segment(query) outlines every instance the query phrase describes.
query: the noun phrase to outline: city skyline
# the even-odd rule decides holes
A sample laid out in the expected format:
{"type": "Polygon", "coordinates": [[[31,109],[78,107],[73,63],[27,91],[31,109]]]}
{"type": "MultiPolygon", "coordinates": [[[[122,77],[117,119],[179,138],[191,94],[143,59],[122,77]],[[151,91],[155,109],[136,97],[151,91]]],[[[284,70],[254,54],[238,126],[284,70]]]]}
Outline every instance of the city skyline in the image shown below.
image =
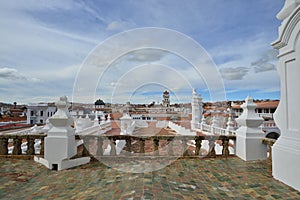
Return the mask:
{"type": "MultiPolygon", "coordinates": [[[[275,17],[283,5],[284,1],[263,0],[252,2],[247,2],[239,0],[231,1],[190,1],[186,3],[178,1],[121,1],[92,1],[88,2],[80,1],[42,1],[44,3],[33,1],[4,1],[0,3],[0,24],[1,28],[0,35],[0,89],[2,102],[9,102],[16,101],[22,103],[48,101],[54,101],[59,96],[66,95],[71,97],[76,76],[84,60],[95,47],[108,38],[127,30],[146,27],[156,27],[170,29],[182,33],[196,41],[210,55],[221,75],[224,83],[227,100],[243,100],[248,94],[255,99],[279,99],[280,90],[278,74],[276,70],[276,59],[277,51],[273,50],[270,43],[277,39],[279,22],[275,17]]],[[[202,81],[190,75],[184,75],[192,68],[171,54],[158,51],[154,52],[148,51],[141,54],[136,53],[119,61],[129,65],[140,63],[161,64],[171,66],[190,81],[190,86],[196,88],[202,95],[205,101],[209,101],[209,95],[202,81]]],[[[167,88],[157,85],[146,87],[142,86],[136,91],[132,91],[133,103],[148,103],[161,100],[161,92],[167,88]]],[[[191,98],[191,88],[183,85],[175,92],[185,102],[189,102],[191,98]]],[[[95,96],[102,99],[106,102],[110,102],[110,96],[101,95],[101,91],[95,96]]],[[[113,82],[109,82],[106,89],[110,91],[115,86],[113,82]]],[[[140,77],[149,76],[149,74],[135,74],[140,77]]],[[[157,75],[153,73],[150,78],[155,79],[157,75]]]]}

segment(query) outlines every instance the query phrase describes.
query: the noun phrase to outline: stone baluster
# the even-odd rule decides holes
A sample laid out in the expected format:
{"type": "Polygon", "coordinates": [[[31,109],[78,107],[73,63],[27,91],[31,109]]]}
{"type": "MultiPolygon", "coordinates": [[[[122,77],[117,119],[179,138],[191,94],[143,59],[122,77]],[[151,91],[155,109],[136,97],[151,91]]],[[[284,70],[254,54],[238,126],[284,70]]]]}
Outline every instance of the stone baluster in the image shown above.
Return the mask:
{"type": "Polygon", "coordinates": [[[228,157],[230,153],[229,152],[229,140],[227,138],[223,138],[225,139],[222,139],[222,147],[223,145],[222,152],[222,156],[227,157],[228,157]]]}
{"type": "Polygon", "coordinates": [[[15,136],[14,140],[13,141],[13,146],[14,146],[12,154],[15,155],[21,155],[22,153],[21,147],[22,141],[22,139],[20,138],[17,137],[19,136],[15,136]]]}
{"type": "Polygon", "coordinates": [[[196,147],[195,152],[195,156],[199,156],[200,154],[202,140],[198,137],[195,139],[196,147]]]}
{"type": "Polygon", "coordinates": [[[43,136],[41,139],[41,144],[40,155],[44,155],[45,139],[43,136]]]}
{"type": "Polygon", "coordinates": [[[154,155],[157,156],[159,155],[159,139],[155,138],[154,140],[153,138],[154,150],[154,155]]]}
{"type": "Polygon", "coordinates": [[[187,141],[188,140],[184,139],[182,141],[182,150],[184,158],[186,156],[188,156],[187,149],[187,141]]]}
{"type": "Polygon", "coordinates": [[[125,142],[126,140],[126,153],[127,155],[131,155],[131,150],[132,152],[131,145],[131,138],[129,137],[127,138],[126,138],[125,142]]]}
{"type": "Polygon", "coordinates": [[[111,140],[110,138],[111,148],[110,155],[113,156],[117,155],[116,154],[116,140],[117,139],[113,138],[111,140]]]}
{"type": "Polygon", "coordinates": [[[145,139],[141,138],[139,140],[140,149],[139,153],[145,153],[145,139]]]}
{"type": "Polygon", "coordinates": [[[0,139],[0,155],[7,155],[8,153],[8,138],[4,138],[4,137],[0,139]]]}
{"type": "Polygon", "coordinates": [[[27,138],[27,155],[34,155],[35,154],[34,143],[35,139],[29,136],[27,138]]]}
{"type": "Polygon", "coordinates": [[[84,137],[83,140],[83,147],[82,156],[89,156],[89,138],[88,137],[84,137]]]}
{"type": "Polygon", "coordinates": [[[167,148],[168,154],[169,156],[173,156],[173,140],[174,139],[170,138],[166,141],[168,142],[168,147],[167,148]]]}
{"type": "Polygon", "coordinates": [[[213,139],[209,139],[209,148],[207,157],[216,157],[215,146],[215,140],[213,139]]]}
{"type": "Polygon", "coordinates": [[[102,149],[103,143],[103,139],[100,137],[97,138],[98,146],[97,144],[98,148],[97,146],[97,151],[96,155],[101,156],[103,155],[103,147],[102,149]]]}

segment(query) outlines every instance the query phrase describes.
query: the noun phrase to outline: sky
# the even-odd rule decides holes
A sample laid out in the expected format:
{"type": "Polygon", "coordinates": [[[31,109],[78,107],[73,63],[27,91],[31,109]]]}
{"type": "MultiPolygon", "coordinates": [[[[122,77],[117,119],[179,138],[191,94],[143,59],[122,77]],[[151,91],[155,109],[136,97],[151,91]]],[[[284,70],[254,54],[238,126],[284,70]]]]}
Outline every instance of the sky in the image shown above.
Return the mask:
{"type": "Polygon", "coordinates": [[[122,103],[128,101],[139,103],[160,102],[162,98],[162,92],[166,89],[171,91],[171,102],[191,102],[192,88],[202,95],[204,101],[221,100],[243,100],[248,95],[255,99],[280,99],[280,80],[276,70],[277,56],[278,52],[271,47],[271,43],[277,39],[280,22],[275,16],[284,5],[284,0],[253,0],[249,1],[241,0],[191,0],[187,1],[173,0],[127,0],[121,1],[113,0],[92,0],[88,1],[78,0],[11,0],[0,2],[0,102],[13,103],[47,102],[56,101],[60,96],[67,95],[71,100],[84,101],[77,96],[85,96],[80,91],[92,90],[91,97],[85,101],[93,101],[101,97],[105,102],[122,103]],[[167,49],[136,48],[131,44],[149,40],[156,34],[156,30],[161,30],[171,34],[162,35],[157,41],[163,43],[172,38],[172,48],[183,47],[187,53],[185,57],[167,49]],[[187,42],[195,41],[199,47],[199,58],[202,72],[197,73],[195,65],[186,58],[196,52],[188,48],[187,42]],[[89,67],[92,60],[99,65],[107,62],[104,56],[105,52],[111,52],[112,45],[118,49],[112,62],[104,68],[89,67]],[[211,86],[215,83],[222,83],[224,93],[220,99],[213,98],[211,86]],[[137,30],[143,30],[148,27],[152,27],[150,34],[139,34],[133,37],[137,30]],[[122,45],[126,46],[127,54],[121,54],[122,45]],[[184,37],[180,39],[175,37],[177,33],[184,37]],[[115,42],[123,35],[123,41],[115,42]],[[124,36],[128,31],[130,36],[124,36]],[[110,46],[105,45],[108,40],[110,46]]]}

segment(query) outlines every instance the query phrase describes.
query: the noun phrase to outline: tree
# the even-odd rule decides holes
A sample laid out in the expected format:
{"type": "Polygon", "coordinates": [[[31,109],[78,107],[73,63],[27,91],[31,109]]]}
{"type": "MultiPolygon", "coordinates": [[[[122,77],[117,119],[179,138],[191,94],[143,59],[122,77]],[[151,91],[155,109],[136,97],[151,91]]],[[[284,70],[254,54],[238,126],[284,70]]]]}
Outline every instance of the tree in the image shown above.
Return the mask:
{"type": "Polygon", "coordinates": [[[14,104],[14,110],[16,108],[17,102],[12,103],[14,104]]]}

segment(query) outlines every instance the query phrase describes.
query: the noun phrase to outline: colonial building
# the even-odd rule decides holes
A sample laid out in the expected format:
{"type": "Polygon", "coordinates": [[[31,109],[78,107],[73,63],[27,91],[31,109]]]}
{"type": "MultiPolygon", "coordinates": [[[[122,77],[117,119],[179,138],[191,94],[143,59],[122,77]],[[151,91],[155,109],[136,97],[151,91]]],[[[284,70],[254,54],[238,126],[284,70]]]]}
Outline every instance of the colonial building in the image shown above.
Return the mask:
{"type": "Polygon", "coordinates": [[[35,104],[29,104],[27,107],[27,124],[44,124],[48,118],[49,117],[51,117],[56,112],[56,108],[54,104],[48,103],[39,103],[35,104]]]}
{"type": "MultiPolygon", "coordinates": [[[[257,107],[255,110],[256,114],[257,112],[260,118],[261,117],[265,119],[266,120],[272,120],[273,118],[273,114],[275,113],[277,106],[278,108],[279,100],[271,100],[269,101],[258,101],[254,103],[258,106],[257,107]]],[[[234,117],[238,117],[242,114],[243,110],[241,107],[241,105],[239,104],[232,103],[231,106],[233,114],[234,117]]]]}

